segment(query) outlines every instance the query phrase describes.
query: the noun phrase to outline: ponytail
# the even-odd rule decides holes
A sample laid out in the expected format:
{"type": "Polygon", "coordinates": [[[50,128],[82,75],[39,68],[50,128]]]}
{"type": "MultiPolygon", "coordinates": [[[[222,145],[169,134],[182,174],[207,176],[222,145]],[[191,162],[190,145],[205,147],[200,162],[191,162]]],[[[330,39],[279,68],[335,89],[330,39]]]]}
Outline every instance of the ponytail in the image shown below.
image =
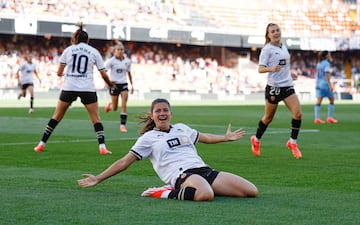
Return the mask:
{"type": "Polygon", "coordinates": [[[71,42],[73,44],[78,44],[82,42],[87,43],[88,43],[89,39],[88,34],[85,30],[84,32],[84,27],[83,23],[80,23],[76,25],[79,27],[77,31],[72,35],[71,42]]]}

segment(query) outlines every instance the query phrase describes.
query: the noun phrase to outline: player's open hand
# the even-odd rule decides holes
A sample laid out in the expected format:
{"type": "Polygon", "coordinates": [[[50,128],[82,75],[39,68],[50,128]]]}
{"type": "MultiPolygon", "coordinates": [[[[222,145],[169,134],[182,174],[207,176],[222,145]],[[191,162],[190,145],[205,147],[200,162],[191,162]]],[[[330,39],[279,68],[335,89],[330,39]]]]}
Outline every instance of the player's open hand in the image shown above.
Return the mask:
{"type": "Polygon", "coordinates": [[[78,185],[81,187],[90,187],[95,186],[98,182],[97,178],[95,178],[97,177],[91,174],[82,174],[83,178],[84,176],[85,178],[78,180],[78,185]]]}
{"type": "Polygon", "coordinates": [[[238,140],[245,136],[246,132],[241,128],[238,129],[234,131],[231,131],[231,124],[229,124],[227,128],[227,130],[225,136],[228,141],[233,141],[238,140]]]}

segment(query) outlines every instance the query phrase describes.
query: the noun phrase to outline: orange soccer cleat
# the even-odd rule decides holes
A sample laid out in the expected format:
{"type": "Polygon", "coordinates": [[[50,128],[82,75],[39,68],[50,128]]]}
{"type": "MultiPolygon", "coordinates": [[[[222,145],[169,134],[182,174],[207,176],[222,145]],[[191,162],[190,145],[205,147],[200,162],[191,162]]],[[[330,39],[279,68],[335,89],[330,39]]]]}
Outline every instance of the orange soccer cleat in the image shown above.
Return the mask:
{"type": "Polygon", "coordinates": [[[39,143],[34,149],[35,152],[43,152],[45,145],[41,143],[39,143]]]}
{"type": "Polygon", "coordinates": [[[146,197],[161,198],[167,198],[170,191],[174,190],[170,185],[166,185],[162,187],[158,187],[150,188],[145,191],[140,195],[146,197]]]}
{"type": "Polygon", "coordinates": [[[331,117],[328,117],[326,120],[327,123],[338,123],[338,120],[335,119],[331,117]]]}
{"type": "Polygon", "coordinates": [[[316,124],[323,124],[326,122],[320,119],[315,119],[314,122],[316,124]]]}
{"type": "Polygon", "coordinates": [[[119,127],[120,132],[127,132],[127,129],[125,125],[120,125],[120,129],[119,127]]]}
{"type": "Polygon", "coordinates": [[[108,150],[104,147],[103,147],[99,149],[99,153],[103,155],[110,154],[112,154],[112,152],[108,150]]]}
{"type": "Polygon", "coordinates": [[[106,113],[110,111],[112,107],[112,102],[109,102],[105,107],[104,109],[106,113]]]}
{"type": "Polygon", "coordinates": [[[260,146],[261,142],[256,140],[256,138],[254,134],[253,137],[252,135],[250,139],[251,141],[252,147],[252,151],[255,156],[260,156],[260,146]]]}
{"type": "Polygon", "coordinates": [[[291,143],[290,139],[286,144],[287,148],[290,149],[291,149],[293,156],[298,159],[302,158],[302,154],[296,143],[291,143]]]}

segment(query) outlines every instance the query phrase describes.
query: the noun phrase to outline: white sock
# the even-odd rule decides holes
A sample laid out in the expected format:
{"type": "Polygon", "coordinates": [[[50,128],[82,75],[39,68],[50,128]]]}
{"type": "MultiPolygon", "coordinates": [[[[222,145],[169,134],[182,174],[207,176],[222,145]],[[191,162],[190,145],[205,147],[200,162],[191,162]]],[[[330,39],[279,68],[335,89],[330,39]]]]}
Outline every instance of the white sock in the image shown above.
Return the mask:
{"type": "Polygon", "coordinates": [[[290,142],[294,144],[298,143],[297,142],[297,140],[295,139],[290,138],[290,142]]]}
{"type": "Polygon", "coordinates": [[[170,194],[171,190],[167,190],[165,191],[161,194],[161,198],[168,198],[169,192],[170,194]]]}

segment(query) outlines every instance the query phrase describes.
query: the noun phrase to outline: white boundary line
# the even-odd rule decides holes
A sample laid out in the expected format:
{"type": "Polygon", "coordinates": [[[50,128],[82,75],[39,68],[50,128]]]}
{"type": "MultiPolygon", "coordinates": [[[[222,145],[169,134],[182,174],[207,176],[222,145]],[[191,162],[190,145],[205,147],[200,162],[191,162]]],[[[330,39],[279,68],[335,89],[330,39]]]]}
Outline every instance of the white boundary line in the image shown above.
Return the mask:
{"type": "MultiPolygon", "coordinates": [[[[94,139],[84,139],[70,140],[66,140],[50,141],[46,143],[79,143],[94,142],[98,143],[97,142],[96,138],[92,138],[94,139]]],[[[37,142],[19,142],[15,143],[0,143],[0,146],[5,146],[22,145],[29,145],[33,144],[35,145],[39,143],[37,142]]],[[[135,140],[138,138],[120,138],[116,139],[106,139],[107,143],[109,141],[113,141],[130,140],[135,140]]]]}
{"type": "MultiPolygon", "coordinates": [[[[66,140],[50,141],[47,143],[81,143],[92,142],[96,142],[96,139],[94,138],[90,139],[82,139],[66,140]]],[[[13,143],[0,143],[0,146],[5,146],[24,145],[35,145],[39,143],[37,142],[17,142],[13,143]]],[[[270,134],[278,134],[289,133],[290,131],[290,127],[289,129],[279,128],[274,128],[274,130],[273,131],[269,130],[265,133],[270,134]]],[[[139,138],[137,137],[131,137],[129,138],[118,138],[106,139],[107,142],[112,141],[132,140],[136,140],[139,138]]],[[[299,132],[304,133],[313,133],[320,132],[320,130],[316,129],[304,129],[299,132]]],[[[199,125],[200,126],[206,126],[211,127],[208,125],[199,125]]],[[[193,125],[193,126],[197,126],[197,125],[193,125]]],[[[215,126],[211,126],[212,127],[216,127],[215,126]]]]}

